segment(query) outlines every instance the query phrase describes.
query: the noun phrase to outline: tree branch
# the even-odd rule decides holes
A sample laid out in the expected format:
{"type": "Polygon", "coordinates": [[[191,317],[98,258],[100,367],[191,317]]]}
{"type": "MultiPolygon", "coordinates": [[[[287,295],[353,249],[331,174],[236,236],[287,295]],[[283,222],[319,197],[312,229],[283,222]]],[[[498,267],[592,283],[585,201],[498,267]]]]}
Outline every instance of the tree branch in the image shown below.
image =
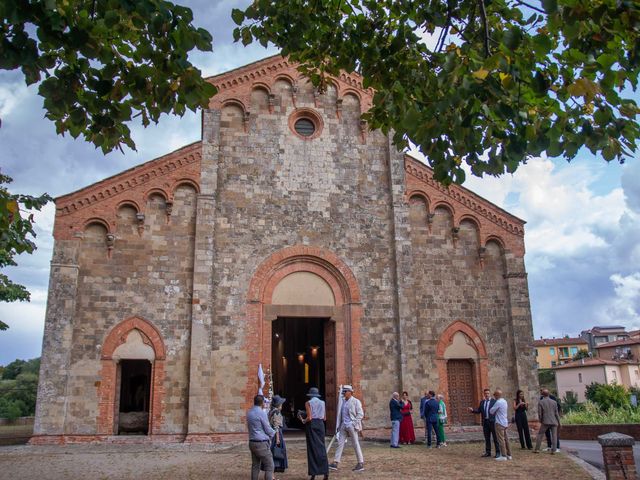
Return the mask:
{"type": "Polygon", "coordinates": [[[484,0],[478,0],[478,4],[480,9],[480,16],[482,21],[483,27],[483,39],[485,55],[485,58],[488,58],[490,56],[489,43],[489,27],[488,25],[484,0]]]}

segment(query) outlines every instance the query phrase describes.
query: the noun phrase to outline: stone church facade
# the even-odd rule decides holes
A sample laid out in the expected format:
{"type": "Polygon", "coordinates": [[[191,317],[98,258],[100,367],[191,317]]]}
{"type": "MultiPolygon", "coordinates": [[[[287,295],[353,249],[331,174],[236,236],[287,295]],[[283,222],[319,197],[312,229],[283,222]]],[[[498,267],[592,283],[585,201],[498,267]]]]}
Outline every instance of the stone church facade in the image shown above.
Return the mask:
{"type": "Polygon", "coordinates": [[[131,428],[160,441],[216,441],[244,437],[244,412],[259,388],[258,367],[272,373],[272,388],[296,402],[302,389],[319,385],[327,402],[329,420],[334,418],[338,385],[352,383],[367,412],[365,429],[387,428],[390,392],[408,390],[415,402],[426,388],[446,394],[452,424],[475,423],[465,408],[478,402],[483,387],[501,387],[510,398],[519,387],[533,401],[537,390],[530,309],[524,259],[524,222],[461,186],[438,185],[426,165],[394,148],[388,136],[368,129],[360,115],[371,106],[372,94],[356,74],[342,74],[321,94],[286,60],[278,55],[209,79],[219,90],[202,117],[202,140],[57,199],[54,239],[35,429],[33,442],[74,442],[121,438],[131,428]]]}

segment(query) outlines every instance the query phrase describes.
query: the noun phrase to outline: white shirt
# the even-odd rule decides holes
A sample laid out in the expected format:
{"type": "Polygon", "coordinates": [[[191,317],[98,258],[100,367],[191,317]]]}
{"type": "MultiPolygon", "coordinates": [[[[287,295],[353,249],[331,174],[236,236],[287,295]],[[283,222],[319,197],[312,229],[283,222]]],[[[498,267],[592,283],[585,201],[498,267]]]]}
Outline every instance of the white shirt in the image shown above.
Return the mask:
{"type": "Polygon", "coordinates": [[[504,427],[508,427],[508,419],[507,415],[508,411],[508,407],[507,402],[504,398],[499,398],[496,402],[492,408],[490,409],[490,413],[495,415],[496,423],[504,427]]]}
{"type": "Polygon", "coordinates": [[[345,399],[342,406],[342,425],[346,427],[348,427],[352,426],[352,423],[349,411],[350,409],[349,403],[351,399],[347,400],[345,399]]]}

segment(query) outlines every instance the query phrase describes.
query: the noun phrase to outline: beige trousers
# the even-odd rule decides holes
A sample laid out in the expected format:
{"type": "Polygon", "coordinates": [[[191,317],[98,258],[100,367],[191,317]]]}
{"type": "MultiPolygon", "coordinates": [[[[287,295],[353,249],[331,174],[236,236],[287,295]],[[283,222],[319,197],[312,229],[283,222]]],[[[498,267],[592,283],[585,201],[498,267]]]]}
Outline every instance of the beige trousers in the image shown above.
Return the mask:
{"type": "Polygon", "coordinates": [[[501,456],[511,456],[511,454],[508,437],[507,431],[507,427],[504,427],[497,423],[496,422],[495,428],[500,450],[501,456]]]}

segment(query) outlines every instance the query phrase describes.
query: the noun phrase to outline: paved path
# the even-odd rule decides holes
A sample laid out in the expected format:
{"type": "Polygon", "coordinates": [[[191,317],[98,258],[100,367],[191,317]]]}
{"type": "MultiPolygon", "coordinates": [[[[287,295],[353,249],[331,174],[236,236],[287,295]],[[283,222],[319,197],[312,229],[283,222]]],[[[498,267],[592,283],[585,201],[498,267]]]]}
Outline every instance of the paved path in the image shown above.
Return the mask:
{"type": "MultiPolygon", "coordinates": [[[[565,449],[569,451],[574,451],[580,458],[602,470],[604,469],[603,463],[602,450],[600,444],[596,441],[561,440],[561,449],[565,449]]],[[[636,465],[640,465],[640,445],[637,441],[633,448],[636,465]]]]}

